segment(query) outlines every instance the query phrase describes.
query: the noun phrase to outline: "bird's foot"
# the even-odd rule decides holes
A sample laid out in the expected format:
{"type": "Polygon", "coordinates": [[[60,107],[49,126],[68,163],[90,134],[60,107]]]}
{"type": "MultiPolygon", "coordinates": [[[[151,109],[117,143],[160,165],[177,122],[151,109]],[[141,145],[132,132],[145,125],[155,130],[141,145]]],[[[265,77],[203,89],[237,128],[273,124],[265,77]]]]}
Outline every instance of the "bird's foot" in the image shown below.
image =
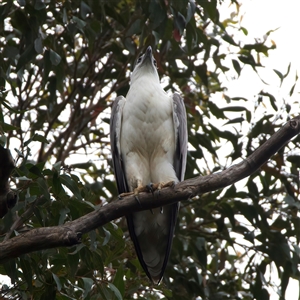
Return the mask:
{"type": "Polygon", "coordinates": [[[140,205],[141,205],[141,203],[139,199],[138,194],[142,192],[149,192],[149,188],[147,184],[146,186],[139,186],[136,188],[134,190],[135,199],[137,200],[140,205]]]}
{"type": "Polygon", "coordinates": [[[174,181],[170,181],[168,182],[164,184],[163,184],[162,188],[169,187],[170,187],[174,188],[176,184],[176,182],[174,181]]]}
{"type": "MultiPolygon", "coordinates": [[[[175,181],[171,181],[166,183],[165,182],[161,182],[154,184],[150,182],[150,183],[145,186],[140,185],[136,188],[135,188],[133,192],[129,192],[123,193],[118,196],[119,200],[122,200],[123,197],[130,196],[134,195],[135,198],[138,203],[142,206],[140,200],[138,196],[139,193],[144,192],[152,193],[153,195],[157,194],[157,197],[159,197],[161,189],[167,187],[174,187],[175,185],[175,181]]],[[[163,209],[161,206],[160,211],[162,213],[163,213],[163,209]]],[[[154,211],[150,210],[152,214],[154,213],[152,212],[154,211]]]]}
{"type": "Polygon", "coordinates": [[[154,191],[153,188],[153,184],[151,181],[150,183],[146,185],[147,191],[148,192],[150,193],[151,191],[152,195],[154,191]]]}
{"type": "MultiPolygon", "coordinates": [[[[146,186],[149,186],[149,191],[151,191],[154,196],[155,191],[157,194],[157,198],[158,196],[159,198],[161,189],[166,187],[170,187],[174,188],[176,183],[174,182],[176,181],[170,181],[166,183],[164,182],[160,182],[155,184],[151,183],[146,186]]],[[[162,215],[163,211],[163,207],[160,207],[160,212],[162,215]]]]}
{"type": "Polygon", "coordinates": [[[149,192],[151,191],[151,187],[152,183],[148,184],[150,185],[143,186],[139,186],[136,188],[135,188],[133,192],[129,192],[123,193],[118,196],[119,200],[122,200],[123,197],[135,195],[134,196],[137,202],[141,205],[141,203],[139,199],[138,194],[142,192],[149,192]]]}
{"type": "Polygon", "coordinates": [[[122,198],[133,195],[135,193],[131,192],[125,192],[127,193],[122,193],[118,195],[119,200],[122,200],[122,198]]]}
{"type": "Polygon", "coordinates": [[[156,184],[152,184],[152,193],[154,193],[156,191],[158,194],[159,197],[161,189],[166,187],[170,187],[174,188],[175,186],[175,181],[170,181],[166,183],[164,182],[160,182],[156,184]]]}
{"type": "Polygon", "coordinates": [[[137,195],[138,193],[137,194],[134,190],[134,192],[129,192],[123,193],[118,195],[118,199],[121,200],[125,197],[134,195],[135,198],[137,202],[141,205],[141,203],[137,195]]]}

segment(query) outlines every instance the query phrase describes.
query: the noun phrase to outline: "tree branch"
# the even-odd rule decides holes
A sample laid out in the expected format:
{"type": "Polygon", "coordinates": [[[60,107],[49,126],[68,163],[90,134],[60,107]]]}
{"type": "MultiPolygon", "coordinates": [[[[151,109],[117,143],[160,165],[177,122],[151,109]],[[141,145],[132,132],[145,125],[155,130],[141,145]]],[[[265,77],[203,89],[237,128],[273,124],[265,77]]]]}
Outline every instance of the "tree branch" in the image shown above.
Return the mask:
{"type": "Polygon", "coordinates": [[[0,263],[29,252],[56,247],[62,247],[71,246],[80,243],[81,235],[89,232],[113,220],[133,212],[150,209],[185,200],[201,194],[223,188],[232,184],[250,175],[260,168],[268,159],[300,132],[300,115],[287,123],[267,141],[246,159],[239,163],[221,172],[202,177],[200,176],[180,182],[173,188],[165,188],[161,190],[159,198],[148,193],[141,193],[139,196],[141,205],[136,201],[134,196],[129,196],[120,201],[115,201],[100,208],[80,218],[60,226],[49,227],[34,229],[11,239],[0,244],[0,263]]]}

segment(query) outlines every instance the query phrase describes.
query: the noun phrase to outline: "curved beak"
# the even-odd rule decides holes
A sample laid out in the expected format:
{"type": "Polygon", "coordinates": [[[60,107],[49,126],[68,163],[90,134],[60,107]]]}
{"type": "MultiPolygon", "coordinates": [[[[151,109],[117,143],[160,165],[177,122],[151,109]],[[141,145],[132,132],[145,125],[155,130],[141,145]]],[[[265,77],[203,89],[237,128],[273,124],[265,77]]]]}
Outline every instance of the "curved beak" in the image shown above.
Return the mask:
{"type": "Polygon", "coordinates": [[[152,47],[150,46],[149,45],[144,55],[142,63],[142,65],[145,61],[150,60],[151,64],[152,62],[152,47]]]}
{"type": "Polygon", "coordinates": [[[150,46],[149,45],[146,51],[145,56],[151,56],[152,54],[152,47],[150,46]]]}

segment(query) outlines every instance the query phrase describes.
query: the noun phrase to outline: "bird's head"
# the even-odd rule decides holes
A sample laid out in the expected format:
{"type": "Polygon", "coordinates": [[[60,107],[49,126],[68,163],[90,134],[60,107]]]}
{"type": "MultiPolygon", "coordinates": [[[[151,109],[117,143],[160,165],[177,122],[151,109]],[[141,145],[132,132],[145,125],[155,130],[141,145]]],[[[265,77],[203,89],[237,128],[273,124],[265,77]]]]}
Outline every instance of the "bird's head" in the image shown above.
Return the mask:
{"type": "Polygon", "coordinates": [[[149,46],[144,54],[138,58],[134,69],[131,75],[131,83],[132,83],[141,78],[144,76],[151,77],[151,79],[155,79],[158,83],[159,81],[159,76],[158,76],[156,60],[154,58],[152,54],[152,50],[151,46],[149,46]]]}

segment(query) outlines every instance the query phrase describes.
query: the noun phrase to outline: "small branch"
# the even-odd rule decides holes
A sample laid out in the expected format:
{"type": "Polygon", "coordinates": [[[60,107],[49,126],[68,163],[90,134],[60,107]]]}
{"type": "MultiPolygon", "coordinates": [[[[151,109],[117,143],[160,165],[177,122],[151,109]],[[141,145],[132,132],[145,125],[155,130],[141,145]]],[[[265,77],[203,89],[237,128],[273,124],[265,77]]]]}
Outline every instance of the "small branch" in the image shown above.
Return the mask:
{"type": "Polygon", "coordinates": [[[24,223],[27,219],[28,220],[33,213],[35,208],[39,203],[43,197],[41,195],[37,200],[33,202],[21,216],[17,216],[16,219],[12,225],[9,230],[6,234],[4,240],[5,241],[9,240],[9,239],[11,235],[14,231],[19,229],[24,223]]]}
{"type": "Polygon", "coordinates": [[[60,226],[49,227],[34,229],[11,239],[0,244],[0,263],[29,252],[56,247],[60,247],[71,246],[80,243],[81,234],[87,233],[113,220],[121,217],[133,212],[155,208],[180,201],[183,201],[198,195],[226,187],[250,175],[260,168],[274,154],[300,132],[300,115],[287,123],[267,141],[245,160],[221,172],[202,177],[200,176],[180,182],[174,187],[161,189],[159,198],[148,193],[141,193],[139,197],[141,205],[136,200],[134,196],[129,196],[119,201],[115,201],[78,219],[60,226]]]}

